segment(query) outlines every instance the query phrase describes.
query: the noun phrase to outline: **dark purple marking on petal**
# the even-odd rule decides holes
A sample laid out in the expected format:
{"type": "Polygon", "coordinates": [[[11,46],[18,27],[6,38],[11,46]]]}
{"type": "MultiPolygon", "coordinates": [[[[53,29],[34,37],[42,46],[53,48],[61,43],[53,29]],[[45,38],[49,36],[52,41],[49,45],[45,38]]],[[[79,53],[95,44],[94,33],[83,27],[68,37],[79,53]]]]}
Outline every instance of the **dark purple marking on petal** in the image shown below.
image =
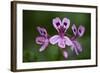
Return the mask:
{"type": "Polygon", "coordinates": [[[67,28],[68,29],[70,25],[70,20],[67,18],[63,18],[62,23],[62,25],[65,30],[64,32],[66,32],[67,28]]]}
{"type": "Polygon", "coordinates": [[[59,17],[55,17],[57,18],[54,18],[52,22],[55,29],[59,32],[59,30],[58,30],[61,24],[61,21],[59,17]]]}
{"type": "Polygon", "coordinates": [[[79,29],[80,34],[81,33],[81,29],[79,29]]]}
{"type": "Polygon", "coordinates": [[[74,29],[74,32],[76,32],[76,29],[74,29]]]}
{"type": "Polygon", "coordinates": [[[39,40],[38,41],[38,42],[43,43],[45,43],[43,41],[39,40]]]}
{"type": "Polygon", "coordinates": [[[42,33],[41,29],[40,32],[41,33],[42,33]]]}
{"type": "Polygon", "coordinates": [[[42,33],[44,36],[46,34],[43,30],[42,33]]]}
{"type": "Polygon", "coordinates": [[[64,22],[64,25],[67,26],[67,24],[68,23],[64,22]]]}
{"type": "Polygon", "coordinates": [[[84,28],[81,24],[78,29],[78,33],[79,37],[82,37],[83,36],[85,31],[85,26],[84,28]]]}
{"type": "Polygon", "coordinates": [[[45,28],[37,27],[37,29],[41,36],[47,37],[48,33],[47,35],[47,32],[45,28]]]}
{"type": "Polygon", "coordinates": [[[56,23],[57,27],[61,24],[59,22],[56,23]]]}
{"type": "Polygon", "coordinates": [[[75,36],[77,35],[77,28],[75,24],[72,25],[72,30],[75,36]]]}

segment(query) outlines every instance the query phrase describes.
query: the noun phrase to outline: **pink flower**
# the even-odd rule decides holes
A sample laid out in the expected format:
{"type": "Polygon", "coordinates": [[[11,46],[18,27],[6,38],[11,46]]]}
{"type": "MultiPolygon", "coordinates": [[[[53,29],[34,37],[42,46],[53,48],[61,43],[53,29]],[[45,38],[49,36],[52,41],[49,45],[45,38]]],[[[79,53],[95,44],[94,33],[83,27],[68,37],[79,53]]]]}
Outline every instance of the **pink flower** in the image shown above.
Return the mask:
{"type": "MultiPolygon", "coordinates": [[[[61,48],[65,48],[67,46],[65,45],[70,46],[73,44],[69,37],[65,36],[65,32],[66,32],[70,25],[70,20],[67,18],[63,18],[62,22],[59,17],[55,17],[57,18],[54,18],[52,23],[53,23],[54,28],[58,31],[58,35],[55,35],[50,38],[50,43],[54,45],[55,44],[59,44],[57,45],[61,48]]],[[[63,54],[66,59],[68,55],[66,51],[64,49],[63,54]]]]}
{"type": "Polygon", "coordinates": [[[37,27],[37,29],[40,34],[41,35],[36,38],[36,43],[42,46],[41,47],[39,50],[41,52],[45,50],[49,43],[49,40],[47,32],[45,28],[37,27]]]}
{"type": "Polygon", "coordinates": [[[81,24],[78,29],[75,25],[74,23],[72,26],[72,30],[74,34],[74,35],[71,39],[73,43],[73,46],[72,44],[71,49],[75,51],[76,55],[80,54],[78,53],[82,51],[82,47],[78,41],[76,41],[77,37],[82,37],[84,35],[85,29],[81,24]]]}
{"type": "Polygon", "coordinates": [[[50,38],[50,43],[53,44],[57,44],[58,42],[58,46],[61,48],[65,48],[66,45],[69,46],[73,45],[72,44],[72,42],[69,37],[65,36],[65,33],[68,28],[69,28],[70,24],[70,20],[66,18],[63,19],[61,23],[61,21],[59,17],[55,17],[57,18],[53,19],[53,24],[54,28],[58,31],[58,35],[54,35],[54,36],[50,38]]]}

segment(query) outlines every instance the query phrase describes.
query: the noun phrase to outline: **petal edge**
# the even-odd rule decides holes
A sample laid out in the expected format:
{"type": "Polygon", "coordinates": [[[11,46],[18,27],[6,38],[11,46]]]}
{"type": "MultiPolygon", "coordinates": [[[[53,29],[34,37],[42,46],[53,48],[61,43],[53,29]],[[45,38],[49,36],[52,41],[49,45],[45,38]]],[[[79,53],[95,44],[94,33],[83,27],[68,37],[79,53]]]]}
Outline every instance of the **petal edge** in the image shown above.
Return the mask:
{"type": "Polygon", "coordinates": [[[55,35],[53,36],[49,39],[50,43],[54,45],[54,44],[58,43],[59,37],[59,35],[55,35]]]}

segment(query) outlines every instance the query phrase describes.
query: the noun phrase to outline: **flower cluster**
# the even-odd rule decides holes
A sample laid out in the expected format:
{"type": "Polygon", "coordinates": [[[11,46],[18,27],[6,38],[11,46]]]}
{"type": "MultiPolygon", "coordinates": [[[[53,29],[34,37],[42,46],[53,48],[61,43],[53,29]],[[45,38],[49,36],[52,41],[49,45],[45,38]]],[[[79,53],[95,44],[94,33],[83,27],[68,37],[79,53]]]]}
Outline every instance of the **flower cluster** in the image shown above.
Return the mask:
{"type": "Polygon", "coordinates": [[[42,46],[41,47],[39,50],[41,53],[43,51],[48,47],[49,43],[53,45],[58,44],[59,47],[61,48],[64,58],[67,59],[68,55],[67,51],[64,49],[69,46],[70,46],[73,52],[74,50],[77,56],[79,53],[80,52],[82,52],[82,48],[80,44],[77,40],[78,37],[82,37],[85,31],[85,28],[81,25],[77,28],[75,24],[72,25],[72,29],[74,36],[70,37],[69,38],[66,34],[66,30],[67,31],[70,25],[70,20],[67,18],[63,18],[63,20],[61,20],[59,19],[61,18],[57,17],[53,19],[52,22],[53,25],[56,30],[57,30],[58,34],[53,36],[49,37],[47,32],[45,28],[41,27],[37,27],[38,33],[39,31],[40,36],[36,37],[36,43],[42,46]]]}

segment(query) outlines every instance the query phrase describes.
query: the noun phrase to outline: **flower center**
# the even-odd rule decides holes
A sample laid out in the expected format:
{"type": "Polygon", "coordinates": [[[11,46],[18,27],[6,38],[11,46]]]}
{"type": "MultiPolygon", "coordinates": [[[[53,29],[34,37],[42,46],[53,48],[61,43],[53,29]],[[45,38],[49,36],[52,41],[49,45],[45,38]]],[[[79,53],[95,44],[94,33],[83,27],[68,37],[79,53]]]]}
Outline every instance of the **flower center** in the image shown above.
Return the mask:
{"type": "Polygon", "coordinates": [[[62,26],[60,26],[59,31],[59,35],[62,37],[60,38],[64,38],[64,36],[65,28],[62,26]]]}

